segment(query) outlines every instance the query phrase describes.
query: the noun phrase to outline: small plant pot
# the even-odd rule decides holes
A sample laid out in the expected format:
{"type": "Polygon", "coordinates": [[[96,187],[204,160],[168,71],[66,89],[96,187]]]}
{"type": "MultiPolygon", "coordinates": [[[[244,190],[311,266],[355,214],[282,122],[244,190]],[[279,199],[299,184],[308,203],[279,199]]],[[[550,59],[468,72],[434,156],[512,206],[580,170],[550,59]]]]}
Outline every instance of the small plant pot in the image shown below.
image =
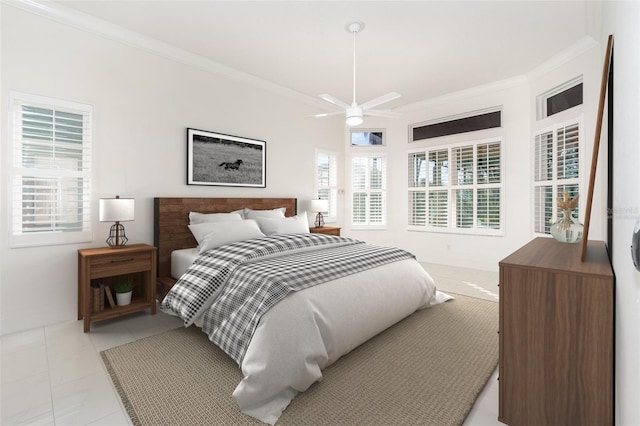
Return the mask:
{"type": "Polygon", "coordinates": [[[125,293],[116,293],[117,305],[119,306],[123,306],[128,305],[131,303],[132,291],[125,293]]]}

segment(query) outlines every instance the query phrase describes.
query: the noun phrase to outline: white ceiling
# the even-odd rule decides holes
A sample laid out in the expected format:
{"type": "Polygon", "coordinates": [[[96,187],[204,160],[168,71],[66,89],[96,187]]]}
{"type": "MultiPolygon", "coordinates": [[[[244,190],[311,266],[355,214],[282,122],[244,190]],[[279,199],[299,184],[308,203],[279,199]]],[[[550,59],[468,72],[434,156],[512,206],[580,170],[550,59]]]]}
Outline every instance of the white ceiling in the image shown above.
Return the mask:
{"type": "Polygon", "coordinates": [[[270,82],[313,97],[325,92],[350,103],[352,95],[352,35],[343,28],[347,23],[356,20],[365,22],[365,29],[357,35],[357,101],[362,103],[391,91],[399,92],[403,97],[380,108],[397,107],[485,84],[526,74],[555,55],[577,43],[587,35],[588,6],[586,1],[382,1],[155,1],[77,0],[58,3],[270,82]]]}

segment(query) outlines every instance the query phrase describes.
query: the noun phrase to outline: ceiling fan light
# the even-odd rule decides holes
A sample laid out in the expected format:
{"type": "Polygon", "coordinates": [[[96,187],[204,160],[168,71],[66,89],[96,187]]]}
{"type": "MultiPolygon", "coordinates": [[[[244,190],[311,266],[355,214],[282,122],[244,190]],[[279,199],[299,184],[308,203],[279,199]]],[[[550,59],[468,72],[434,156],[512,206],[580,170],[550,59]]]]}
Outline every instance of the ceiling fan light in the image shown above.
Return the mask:
{"type": "Polygon", "coordinates": [[[362,109],[355,105],[355,104],[351,107],[347,109],[346,114],[346,124],[349,126],[357,126],[363,123],[363,113],[362,109]]]}
{"type": "Polygon", "coordinates": [[[346,119],[346,124],[349,126],[357,126],[363,123],[363,118],[360,116],[348,116],[346,119]]]}

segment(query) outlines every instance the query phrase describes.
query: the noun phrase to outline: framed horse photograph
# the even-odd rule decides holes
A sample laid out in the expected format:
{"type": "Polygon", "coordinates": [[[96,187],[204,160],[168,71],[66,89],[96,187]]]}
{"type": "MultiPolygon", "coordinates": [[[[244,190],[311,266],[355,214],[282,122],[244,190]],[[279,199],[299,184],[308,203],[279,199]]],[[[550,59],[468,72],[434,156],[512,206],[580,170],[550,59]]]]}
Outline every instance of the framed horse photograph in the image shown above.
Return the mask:
{"type": "Polygon", "coordinates": [[[266,187],[266,142],[259,140],[187,128],[187,185],[210,185],[223,186],[266,187]]]}

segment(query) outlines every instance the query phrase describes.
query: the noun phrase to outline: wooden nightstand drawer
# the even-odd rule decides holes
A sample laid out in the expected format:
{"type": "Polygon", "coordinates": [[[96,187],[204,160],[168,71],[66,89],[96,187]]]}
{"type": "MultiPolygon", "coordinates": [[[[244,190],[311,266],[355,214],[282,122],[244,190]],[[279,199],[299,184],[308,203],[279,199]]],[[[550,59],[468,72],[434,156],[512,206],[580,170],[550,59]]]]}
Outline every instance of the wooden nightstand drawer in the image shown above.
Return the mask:
{"type": "Polygon", "coordinates": [[[316,233],[329,235],[340,236],[341,232],[341,228],[340,227],[328,226],[324,226],[322,227],[311,227],[310,230],[311,233],[316,233]]]}
{"type": "Polygon", "coordinates": [[[148,270],[151,268],[152,257],[150,251],[141,252],[120,253],[118,249],[112,249],[113,253],[107,255],[94,257],[90,259],[91,273],[91,279],[131,273],[148,270]]]}

